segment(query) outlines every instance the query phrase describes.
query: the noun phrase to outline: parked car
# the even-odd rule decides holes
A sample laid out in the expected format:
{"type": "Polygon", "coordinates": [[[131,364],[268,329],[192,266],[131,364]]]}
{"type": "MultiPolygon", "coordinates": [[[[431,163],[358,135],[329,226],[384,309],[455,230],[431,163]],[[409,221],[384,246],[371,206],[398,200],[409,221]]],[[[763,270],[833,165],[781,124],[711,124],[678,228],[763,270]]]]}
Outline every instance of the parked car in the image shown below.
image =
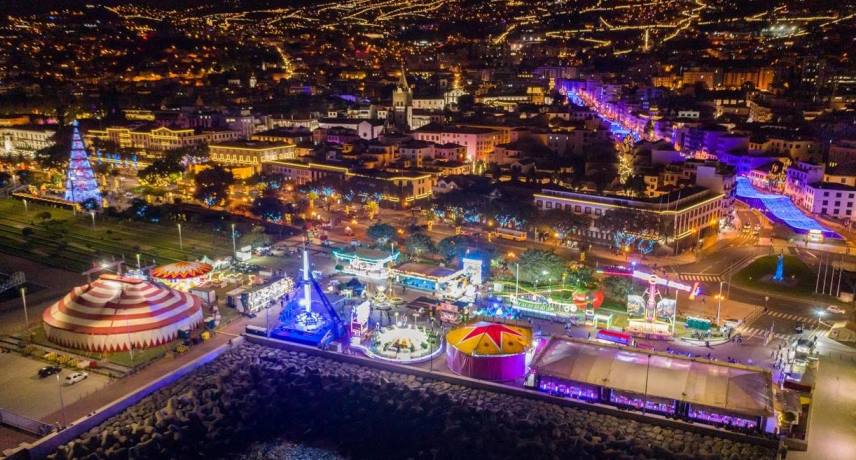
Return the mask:
{"type": "Polygon", "coordinates": [[[62,368],[58,366],[48,366],[41,368],[38,372],[38,377],[43,378],[60,373],[62,370],[62,368]]]}
{"type": "Polygon", "coordinates": [[[844,309],[839,306],[835,305],[828,305],[826,309],[828,312],[836,314],[845,314],[846,312],[844,309]]]}
{"type": "Polygon", "coordinates": [[[65,385],[72,385],[88,378],[88,373],[84,372],[75,372],[65,377],[65,385]]]}
{"type": "Polygon", "coordinates": [[[794,328],[795,333],[800,334],[802,334],[804,331],[804,327],[803,323],[800,322],[796,324],[794,328]]]}

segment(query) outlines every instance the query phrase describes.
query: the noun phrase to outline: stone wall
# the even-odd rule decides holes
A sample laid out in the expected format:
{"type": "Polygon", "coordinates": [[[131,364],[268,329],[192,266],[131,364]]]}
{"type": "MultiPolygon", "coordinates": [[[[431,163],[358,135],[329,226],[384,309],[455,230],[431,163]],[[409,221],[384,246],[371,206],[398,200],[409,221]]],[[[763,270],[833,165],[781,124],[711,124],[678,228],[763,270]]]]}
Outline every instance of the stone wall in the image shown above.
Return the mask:
{"type": "Polygon", "coordinates": [[[588,459],[773,459],[776,452],[759,446],[550,403],[436,380],[351,364],[298,352],[244,344],[167,388],[154,393],[121,414],[63,446],[49,458],[64,459],[81,458],[228,458],[251,452],[258,441],[285,439],[333,448],[346,457],[380,459],[420,458],[431,459],[571,458],[588,459]]]}

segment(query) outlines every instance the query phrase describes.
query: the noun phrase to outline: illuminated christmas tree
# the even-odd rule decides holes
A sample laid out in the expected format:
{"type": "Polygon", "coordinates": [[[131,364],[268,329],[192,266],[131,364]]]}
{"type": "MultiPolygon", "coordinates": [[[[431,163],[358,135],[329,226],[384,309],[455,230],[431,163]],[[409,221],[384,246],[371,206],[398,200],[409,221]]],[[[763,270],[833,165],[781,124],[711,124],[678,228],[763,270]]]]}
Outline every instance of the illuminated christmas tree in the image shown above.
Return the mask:
{"type": "Polygon", "coordinates": [[[82,204],[86,207],[101,207],[101,195],[94,172],[88,159],[81,136],[80,135],[77,121],[72,122],[73,130],[69,164],[67,172],[65,198],[66,200],[82,204]]]}

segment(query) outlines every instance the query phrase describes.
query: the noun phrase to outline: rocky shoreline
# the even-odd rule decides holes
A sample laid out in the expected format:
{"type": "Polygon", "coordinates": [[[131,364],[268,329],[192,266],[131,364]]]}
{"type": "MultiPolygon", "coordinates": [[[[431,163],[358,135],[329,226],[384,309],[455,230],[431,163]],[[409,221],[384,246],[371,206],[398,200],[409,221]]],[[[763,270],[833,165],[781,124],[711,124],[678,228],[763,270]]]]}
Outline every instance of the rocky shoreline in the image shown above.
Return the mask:
{"type": "MultiPolygon", "coordinates": [[[[604,414],[402,374],[251,344],[243,344],[169,387],[155,393],[72,442],[60,447],[50,459],[286,458],[276,449],[288,448],[288,440],[304,445],[330,446],[337,453],[317,451],[326,458],[383,459],[493,459],[516,458],[561,459],[775,459],[774,450],[712,436],[648,424],[604,414]]],[[[294,458],[312,458],[303,454],[294,458]]]]}

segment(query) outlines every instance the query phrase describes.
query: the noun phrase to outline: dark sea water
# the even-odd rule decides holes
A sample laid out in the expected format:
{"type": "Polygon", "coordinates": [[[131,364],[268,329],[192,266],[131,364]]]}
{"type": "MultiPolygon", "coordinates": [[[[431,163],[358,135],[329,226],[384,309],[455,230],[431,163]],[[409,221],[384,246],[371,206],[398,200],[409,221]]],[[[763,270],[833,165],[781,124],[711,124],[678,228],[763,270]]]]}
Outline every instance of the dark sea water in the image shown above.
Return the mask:
{"type": "Polygon", "coordinates": [[[254,443],[247,448],[245,453],[238,457],[229,457],[236,460],[347,460],[347,457],[341,455],[333,451],[322,448],[308,446],[284,440],[274,440],[270,441],[254,443]]]}

